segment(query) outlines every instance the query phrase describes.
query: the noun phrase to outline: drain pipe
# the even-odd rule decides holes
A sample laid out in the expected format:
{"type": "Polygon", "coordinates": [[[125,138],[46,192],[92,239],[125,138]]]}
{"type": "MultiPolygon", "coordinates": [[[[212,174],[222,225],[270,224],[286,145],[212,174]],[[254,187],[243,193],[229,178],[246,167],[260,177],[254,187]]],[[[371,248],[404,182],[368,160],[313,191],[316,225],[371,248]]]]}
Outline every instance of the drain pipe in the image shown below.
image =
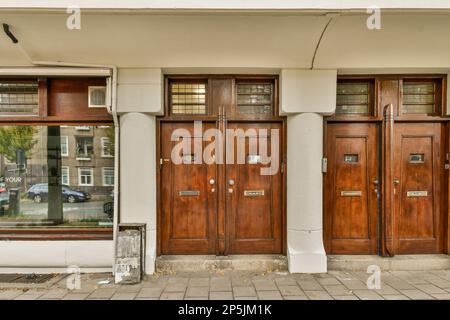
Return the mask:
{"type": "Polygon", "coordinates": [[[120,129],[119,118],[117,112],[117,67],[113,65],[105,65],[89,64],[73,63],[57,61],[56,62],[50,61],[31,61],[33,65],[38,66],[80,67],[91,68],[107,68],[111,69],[112,73],[111,77],[108,79],[107,88],[107,98],[111,100],[111,105],[107,112],[112,115],[115,129],[115,151],[114,168],[115,172],[114,179],[114,189],[113,193],[114,195],[113,204],[114,208],[113,213],[113,250],[112,273],[114,274],[115,257],[119,218],[119,201],[120,191],[119,193],[120,175],[120,129]]]}

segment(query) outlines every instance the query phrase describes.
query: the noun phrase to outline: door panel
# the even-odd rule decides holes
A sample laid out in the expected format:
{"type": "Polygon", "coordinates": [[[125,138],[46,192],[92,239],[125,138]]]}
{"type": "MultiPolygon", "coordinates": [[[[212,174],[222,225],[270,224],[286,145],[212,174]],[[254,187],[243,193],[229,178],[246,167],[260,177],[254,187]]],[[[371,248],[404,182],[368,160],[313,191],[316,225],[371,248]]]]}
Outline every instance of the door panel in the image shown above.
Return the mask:
{"type": "Polygon", "coordinates": [[[441,125],[437,123],[416,124],[396,123],[395,128],[394,175],[396,184],[395,191],[395,209],[394,207],[396,226],[396,252],[400,254],[415,253],[437,253],[442,251],[442,231],[443,221],[440,209],[441,204],[440,193],[441,143],[441,125]]]}
{"type": "Polygon", "coordinates": [[[327,143],[326,156],[328,160],[328,171],[325,177],[325,215],[324,219],[325,229],[325,241],[326,251],[331,254],[377,254],[377,201],[378,183],[377,169],[378,145],[377,124],[327,124],[327,143]]]}
{"type": "MultiPolygon", "coordinates": [[[[278,129],[281,137],[282,124],[266,124],[232,123],[227,125],[228,129],[245,131],[250,130],[266,129],[270,135],[264,136],[260,134],[257,141],[251,133],[247,136],[235,137],[232,146],[230,147],[231,142],[227,137],[227,145],[234,150],[235,160],[238,154],[237,147],[240,143],[245,144],[245,163],[241,164],[235,162],[226,166],[226,210],[228,225],[228,238],[229,242],[228,253],[281,253],[282,249],[281,232],[282,195],[281,172],[278,164],[278,169],[274,175],[261,175],[261,168],[271,166],[267,164],[256,163],[261,152],[262,143],[267,145],[268,155],[270,155],[271,143],[270,129],[278,129]],[[250,138],[257,142],[258,146],[257,150],[251,150],[249,144],[250,138]]],[[[278,159],[282,159],[281,155],[282,145],[279,137],[278,142],[278,159]]],[[[276,161],[273,156],[272,161],[276,161]]]]}
{"type": "MultiPolygon", "coordinates": [[[[161,175],[163,181],[161,190],[162,206],[161,216],[162,220],[162,254],[213,254],[215,250],[216,226],[216,193],[214,184],[209,184],[210,179],[216,181],[216,165],[188,163],[200,156],[194,153],[194,144],[203,144],[201,137],[194,137],[194,123],[163,123],[161,129],[161,153],[163,160],[161,175]],[[190,154],[183,155],[183,163],[175,164],[170,160],[173,148],[180,141],[171,141],[171,136],[175,129],[185,129],[193,136],[190,154]]],[[[203,123],[203,131],[215,126],[212,124],[203,123]]]]}

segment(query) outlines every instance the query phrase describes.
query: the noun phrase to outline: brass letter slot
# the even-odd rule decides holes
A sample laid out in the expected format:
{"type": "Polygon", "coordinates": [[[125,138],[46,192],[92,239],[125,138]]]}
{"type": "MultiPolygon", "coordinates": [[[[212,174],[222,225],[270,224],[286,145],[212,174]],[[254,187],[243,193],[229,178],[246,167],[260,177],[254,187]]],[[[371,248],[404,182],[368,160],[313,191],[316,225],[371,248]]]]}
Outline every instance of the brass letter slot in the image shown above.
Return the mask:
{"type": "Polygon", "coordinates": [[[244,192],[244,196],[249,197],[253,197],[264,196],[264,190],[245,190],[244,192]]]}
{"type": "Polygon", "coordinates": [[[181,191],[179,192],[179,196],[198,196],[200,195],[200,191],[191,190],[187,190],[185,191],[181,191]]]}
{"type": "Polygon", "coordinates": [[[407,193],[407,197],[426,197],[428,196],[428,192],[426,191],[408,191],[407,193]]]}
{"type": "Polygon", "coordinates": [[[341,196],[346,197],[361,197],[362,195],[362,191],[341,191],[341,196]]]}

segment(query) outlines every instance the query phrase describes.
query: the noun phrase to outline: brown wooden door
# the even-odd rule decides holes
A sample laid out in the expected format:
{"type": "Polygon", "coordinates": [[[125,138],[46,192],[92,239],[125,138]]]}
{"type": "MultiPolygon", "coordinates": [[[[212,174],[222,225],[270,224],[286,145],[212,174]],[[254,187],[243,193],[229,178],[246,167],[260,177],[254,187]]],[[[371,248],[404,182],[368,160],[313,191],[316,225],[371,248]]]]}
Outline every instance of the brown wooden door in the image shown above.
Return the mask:
{"type": "MultiPolygon", "coordinates": [[[[203,163],[196,165],[195,161],[199,155],[194,154],[194,144],[206,144],[201,137],[194,137],[194,123],[161,123],[161,159],[162,163],[161,176],[161,241],[161,254],[215,254],[217,194],[214,184],[210,183],[216,180],[216,165],[210,165],[203,163]],[[190,133],[193,138],[191,144],[191,152],[184,154],[182,164],[174,164],[171,160],[172,151],[179,141],[172,141],[172,134],[178,129],[190,133]]],[[[215,127],[215,124],[203,123],[203,130],[215,127]]]]}
{"type": "MultiPolygon", "coordinates": [[[[282,181],[281,166],[283,145],[281,140],[282,132],[282,123],[229,123],[226,128],[233,133],[222,146],[225,161],[227,147],[233,148],[233,160],[217,164],[196,164],[195,144],[203,144],[203,151],[210,141],[202,141],[200,136],[193,139],[190,153],[182,155],[186,161],[180,164],[173,163],[171,157],[174,147],[180,143],[178,138],[173,139],[174,130],[184,130],[194,136],[194,124],[187,122],[161,122],[161,234],[161,254],[247,254],[282,253],[282,181]],[[270,164],[264,163],[263,155],[271,156],[271,160],[276,162],[272,167],[276,169],[274,174],[262,175],[261,168],[270,168],[270,164]],[[242,142],[245,147],[243,162],[239,161],[238,147],[242,142]],[[275,147],[276,157],[272,157],[272,139],[276,139],[275,147]],[[256,140],[255,149],[249,147],[250,139],[256,140]],[[278,134],[272,136],[271,129],[277,129],[278,134]],[[268,131],[261,132],[261,128],[268,131]],[[190,159],[194,163],[188,163],[190,159]]],[[[202,123],[203,131],[217,127],[215,123],[202,123]]]]}
{"type": "Polygon", "coordinates": [[[377,242],[377,196],[379,192],[378,163],[378,129],[377,124],[363,123],[346,124],[342,123],[331,123],[327,125],[326,138],[326,156],[328,160],[328,168],[325,177],[325,197],[324,234],[326,251],[330,254],[376,254],[378,249],[377,242]]]}
{"type": "Polygon", "coordinates": [[[282,253],[282,190],[281,159],[282,143],[281,139],[282,127],[280,123],[267,123],[263,124],[249,123],[228,123],[227,129],[232,129],[236,134],[240,129],[242,134],[247,131],[247,135],[237,135],[231,140],[227,137],[227,146],[234,151],[237,159],[237,146],[241,143],[245,144],[245,163],[226,164],[226,209],[228,232],[228,253],[232,254],[239,253],[251,254],[264,253],[282,253]],[[271,156],[273,163],[273,174],[262,174],[261,170],[263,167],[268,168],[268,164],[260,163],[262,149],[264,154],[271,156]],[[266,135],[260,132],[257,138],[250,130],[258,131],[262,129],[268,130],[266,135]],[[258,150],[251,150],[249,143],[252,138],[258,150]],[[279,144],[273,150],[278,153],[276,158],[271,152],[273,143],[279,144]],[[278,130],[279,137],[274,136],[270,129],[278,130]],[[264,150],[263,145],[267,146],[267,154],[264,150]]]}
{"type": "Polygon", "coordinates": [[[441,186],[440,177],[444,176],[442,161],[441,123],[395,123],[394,130],[394,183],[395,189],[394,206],[394,252],[398,254],[441,253],[443,249],[443,232],[444,220],[441,211],[441,186]]]}

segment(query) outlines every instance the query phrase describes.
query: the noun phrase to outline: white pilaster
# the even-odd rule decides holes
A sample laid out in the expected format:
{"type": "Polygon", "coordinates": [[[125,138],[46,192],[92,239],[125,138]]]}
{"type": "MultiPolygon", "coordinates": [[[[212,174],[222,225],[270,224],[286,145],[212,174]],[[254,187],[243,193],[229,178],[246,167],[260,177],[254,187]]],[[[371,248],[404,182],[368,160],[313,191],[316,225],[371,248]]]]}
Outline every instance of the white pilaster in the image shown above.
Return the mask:
{"type": "Polygon", "coordinates": [[[120,222],[125,223],[147,223],[146,238],[146,260],[145,271],[148,275],[154,273],[156,256],[156,162],[155,158],[156,150],[156,140],[155,117],[147,114],[132,112],[120,116],[120,184],[120,222]]]}
{"type": "Polygon", "coordinates": [[[289,116],[287,126],[288,130],[287,163],[287,223],[288,261],[289,271],[293,273],[321,273],[327,271],[327,259],[323,245],[322,230],[322,178],[321,165],[323,142],[323,119],[321,115],[314,113],[306,113],[289,116]]]}

